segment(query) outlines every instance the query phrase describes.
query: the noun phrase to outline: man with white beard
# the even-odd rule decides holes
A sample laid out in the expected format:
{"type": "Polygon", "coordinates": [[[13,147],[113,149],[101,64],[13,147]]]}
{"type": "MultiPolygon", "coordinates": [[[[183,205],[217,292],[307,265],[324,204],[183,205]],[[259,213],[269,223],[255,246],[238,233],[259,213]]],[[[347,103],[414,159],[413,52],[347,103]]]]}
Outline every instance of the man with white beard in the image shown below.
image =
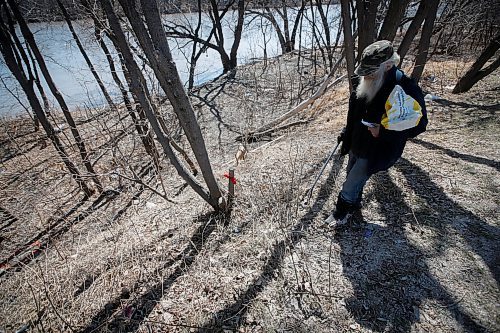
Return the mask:
{"type": "Polygon", "coordinates": [[[367,46],[364,50],[359,64],[352,79],[354,90],[350,97],[347,124],[338,139],[342,144],[341,155],[349,154],[346,179],[339,194],[334,212],[325,221],[328,225],[335,226],[347,223],[353,212],[361,208],[361,199],[364,186],[373,173],[390,168],[401,157],[407,139],[413,137],[425,131],[428,120],[426,112],[423,93],[416,83],[397,68],[400,58],[389,41],[383,40],[367,46]],[[421,113],[410,125],[406,124],[402,127],[395,127],[391,121],[399,121],[392,116],[395,109],[400,116],[402,111],[421,113]]]}

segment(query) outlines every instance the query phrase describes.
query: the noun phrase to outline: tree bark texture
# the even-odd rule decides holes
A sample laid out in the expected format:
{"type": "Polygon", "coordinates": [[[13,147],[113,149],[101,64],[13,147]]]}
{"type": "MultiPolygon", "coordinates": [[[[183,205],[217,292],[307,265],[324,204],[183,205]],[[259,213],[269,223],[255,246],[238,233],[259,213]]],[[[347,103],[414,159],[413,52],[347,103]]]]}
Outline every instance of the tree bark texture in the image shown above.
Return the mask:
{"type": "Polygon", "coordinates": [[[396,35],[399,24],[404,14],[410,0],[391,0],[383,23],[378,36],[378,40],[386,40],[393,41],[396,35]]]}
{"type": "Polygon", "coordinates": [[[432,1],[438,1],[436,0],[421,0],[420,4],[414,17],[410,24],[409,28],[408,28],[402,41],[398,49],[398,53],[401,57],[400,64],[402,64],[403,60],[408,52],[413,41],[419,30],[422,23],[425,19],[430,5],[432,1]]]}
{"type": "Polygon", "coordinates": [[[349,80],[349,89],[351,93],[353,89],[351,77],[354,75],[354,62],[355,58],[354,49],[354,41],[352,33],[352,22],[350,13],[349,0],[341,0],[341,12],[343,25],[344,39],[344,43],[345,55],[349,80]]]}
{"type": "Polygon", "coordinates": [[[419,81],[423,72],[427,59],[430,42],[439,4],[439,0],[435,0],[430,3],[429,7],[422,30],[414,65],[411,77],[417,82],[419,81]]]}
{"type": "Polygon", "coordinates": [[[500,66],[500,56],[492,63],[488,66],[486,68],[482,69],[489,59],[493,57],[500,48],[500,34],[495,37],[483,51],[481,54],[468,70],[463,77],[461,77],[454,88],[452,92],[456,94],[468,91],[480,80],[488,75],[500,66]]]}
{"type": "Polygon", "coordinates": [[[377,35],[376,22],[378,7],[381,0],[359,0],[355,2],[358,15],[358,61],[360,56],[365,48],[376,40],[377,35]]]}

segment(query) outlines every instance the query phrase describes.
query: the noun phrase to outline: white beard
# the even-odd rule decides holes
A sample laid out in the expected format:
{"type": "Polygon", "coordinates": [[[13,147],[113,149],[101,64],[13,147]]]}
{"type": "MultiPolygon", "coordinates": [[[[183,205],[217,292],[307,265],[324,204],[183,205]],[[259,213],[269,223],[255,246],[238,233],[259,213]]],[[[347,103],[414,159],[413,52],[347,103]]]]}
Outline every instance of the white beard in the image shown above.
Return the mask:
{"type": "Polygon", "coordinates": [[[359,84],[356,90],[356,95],[359,99],[365,97],[368,102],[372,101],[375,96],[380,89],[384,81],[384,71],[378,70],[374,79],[362,76],[359,84]]]}

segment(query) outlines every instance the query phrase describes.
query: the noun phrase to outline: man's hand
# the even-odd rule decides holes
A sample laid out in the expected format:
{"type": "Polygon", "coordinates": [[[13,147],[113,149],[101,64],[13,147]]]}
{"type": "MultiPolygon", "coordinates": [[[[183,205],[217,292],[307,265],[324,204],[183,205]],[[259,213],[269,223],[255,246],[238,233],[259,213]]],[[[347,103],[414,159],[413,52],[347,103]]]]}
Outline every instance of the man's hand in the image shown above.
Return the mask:
{"type": "Polygon", "coordinates": [[[368,127],[368,129],[374,138],[378,138],[379,136],[380,129],[380,125],[379,124],[375,124],[377,125],[373,127],[368,127]]]}
{"type": "Polygon", "coordinates": [[[338,136],[337,139],[337,143],[339,143],[339,144],[343,141],[345,140],[345,136],[346,128],[344,127],[341,132],[338,136]]]}

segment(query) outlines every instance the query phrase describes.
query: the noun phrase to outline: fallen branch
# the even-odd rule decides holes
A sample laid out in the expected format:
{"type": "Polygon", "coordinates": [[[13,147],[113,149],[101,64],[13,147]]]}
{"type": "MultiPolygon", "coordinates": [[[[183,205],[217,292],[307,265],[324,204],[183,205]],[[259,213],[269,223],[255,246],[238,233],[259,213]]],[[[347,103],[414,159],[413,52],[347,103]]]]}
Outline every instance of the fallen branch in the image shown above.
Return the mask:
{"type": "Polygon", "coordinates": [[[117,176],[137,183],[151,191],[164,199],[169,202],[174,204],[178,204],[178,202],[176,202],[169,198],[164,194],[161,193],[149,185],[140,178],[138,176],[133,170],[131,167],[130,169],[134,176],[134,178],[129,177],[124,175],[117,172],[112,172],[112,174],[117,175],[117,176]]]}
{"type": "Polygon", "coordinates": [[[306,100],[302,102],[291,110],[282,115],[276,119],[264,125],[252,132],[237,137],[236,140],[238,141],[242,141],[244,137],[250,138],[254,136],[259,133],[265,132],[272,129],[286,120],[296,115],[309,106],[325,92],[326,90],[344,79],[346,75],[342,75],[342,76],[336,79],[331,83],[330,82],[333,77],[330,73],[330,75],[326,76],[323,82],[320,86],[316,93],[306,100]]]}
{"type": "Polygon", "coordinates": [[[270,137],[272,133],[292,127],[297,125],[306,124],[310,121],[308,120],[300,120],[298,121],[297,121],[286,124],[272,128],[263,132],[256,132],[249,134],[245,136],[238,136],[235,140],[242,142],[246,140],[248,142],[254,142],[258,141],[263,137],[270,137]]]}

